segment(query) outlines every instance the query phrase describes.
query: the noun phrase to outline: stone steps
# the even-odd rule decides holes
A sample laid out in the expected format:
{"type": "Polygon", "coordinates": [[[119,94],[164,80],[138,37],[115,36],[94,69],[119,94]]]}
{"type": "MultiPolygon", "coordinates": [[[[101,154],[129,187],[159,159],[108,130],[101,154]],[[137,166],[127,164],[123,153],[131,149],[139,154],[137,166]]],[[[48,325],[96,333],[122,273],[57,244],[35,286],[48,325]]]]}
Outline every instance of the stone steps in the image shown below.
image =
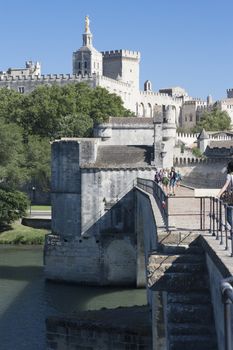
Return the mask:
{"type": "Polygon", "coordinates": [[[151,252],[151,254],[149,257],[149,264],[156,264],[161,265],[165,263],[197,263],[202,262],[200,263],[205,263],[205,257],[203,254],[199,255],[195,254],[196,255],[190,254],[167,254],[163,252],[157,251],[159,252],[151,252]]]}
{"type": "Polygon", "coordinates": [[[210,306],[210,304],[205,305],[203,304],[199,304],[191,305],[193,304],[176,303],[172,303],[167,305],[167,320],[168,322],[177,323],[195,323],[203,325],[209,324],[209,322],[213,319],[213,315],[212,310],[210,306]]]}
{"type": "Polygon", "coordinates": [[[189,273],[167,273],[169,272],[162,273],[162,271],[160,275],[159,273],[148,275],[148,287],[155,291],[179,292],[183,292],[208,291],[209,287],[208,282],[208,275],[204,275],[189,273]]]}
{"type": "Polygon", "coordinates": [[[193,323],[189,322],[191,323],[171,323],[171,321],[168,325],[168,331],[170,335],[170,336],[177,335],[185,336],[186,335],[215,336],[214,332],[211,326],[207,325],[208,324],[193,323]]]}
{"type": "Polygon", "coordinates": [[[204,254],[203,248],[195,245],[182,245],[171,244],[167,245],[160,245],[159,250],[164,253],[167,254],[195,254],[199,255],[200,254],[204,254]]]}
{"type": "Polygon", "coordinates": [[[197,304],[204,304],[206,305],[211,303],[211,297],[209,291],[205,291],[207,292],[200,292],[180,293],[168,293],[167,298],[167,303],[179,303],[190,304],[194,305],[197,304]]]}
{"type": "Polygon", "coordinates": [[[200,235],[199,233],[183,232],[176,231],[174,232],[168,232],[159,233],[158,238],[158,242],[161,244],[174,244],[178,245],[183,244],[197,244],[196,240],[200,235]]]}
{"type": "Polygon", "coordinates": [[[199,262],[195,263],[179,263],[173,262],[175,263],[163,263],[162,265],[158,264],[150,264],[150,266],[148,269],[148,273],[156,271],[159,269],[161,273],[170,273],[174,272],[180,273],[178,272],[189,273],[202,273],[206,272],[206,268],[203,263],[199,262]]]}
{"type": "Polygon", "coordinates": [[[217,346],[216,339],[211,336],[189,335],[179,335],[177,336],[171,336],[169,340],[169,345],[168,349],[171,350],[218,350],[217,346]]]}
{"type": "Polygon", "coordinates": [[[168,350],[217,350],[216,339],[216,334],[214,326],[212,307],[209,289],[209,280],[206,266],[204,250],[198,244],[198,238],[199,234],[171,232],[173,233],[163,233],[159,235],[159,243],[158,250],[149,256],[147,274],[148,272],[148,285],[153,290],[167,292],[166,313],[166,331],[168,342],[168,350]]]}

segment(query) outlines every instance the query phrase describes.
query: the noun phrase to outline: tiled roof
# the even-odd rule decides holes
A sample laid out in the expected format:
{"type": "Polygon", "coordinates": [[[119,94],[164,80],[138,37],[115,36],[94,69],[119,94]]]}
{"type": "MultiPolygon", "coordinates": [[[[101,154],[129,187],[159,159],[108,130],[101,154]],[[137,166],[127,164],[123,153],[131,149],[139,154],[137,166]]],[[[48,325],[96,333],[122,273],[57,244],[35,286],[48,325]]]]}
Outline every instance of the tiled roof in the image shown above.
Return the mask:
{"type": "Polygon", "coordinates": [[[209,148],[228,148],[233,147],[233,140],[224,140],[222,141],[211,141],[209,145],[209,148]]]}
{"type": "Polygon", "coordinates": [[[98,151],[96,162],[92,164],[85,164],[81,167],[96,168],[117,168],[122,167],[131,168],[146,167],[150,166],[151,156],[153,151],[153,147],[147,146],[114,146],[111,145],[107,146],[99,146],[98,151]]]}

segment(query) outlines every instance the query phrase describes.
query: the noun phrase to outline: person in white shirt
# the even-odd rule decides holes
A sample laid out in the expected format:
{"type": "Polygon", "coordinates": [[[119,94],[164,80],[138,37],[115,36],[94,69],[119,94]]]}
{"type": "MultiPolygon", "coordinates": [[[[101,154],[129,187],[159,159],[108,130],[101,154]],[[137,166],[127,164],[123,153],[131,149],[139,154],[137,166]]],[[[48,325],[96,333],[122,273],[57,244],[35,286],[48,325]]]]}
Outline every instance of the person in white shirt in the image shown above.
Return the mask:
{"type": "MultiPolygon", "coordinates": [[[[216,197],[221,198],[221,196],[225,191],[231,189],[231,187],[233,192],[233,161],[230,161],[227,166],[227,175],[225,184],[223,186],[216,197]]],[[[232,227],[233,219],[233,200],[232,203],[227,203],[228,207],[227,208],[227,220],[231,227],[232,227]]]]}

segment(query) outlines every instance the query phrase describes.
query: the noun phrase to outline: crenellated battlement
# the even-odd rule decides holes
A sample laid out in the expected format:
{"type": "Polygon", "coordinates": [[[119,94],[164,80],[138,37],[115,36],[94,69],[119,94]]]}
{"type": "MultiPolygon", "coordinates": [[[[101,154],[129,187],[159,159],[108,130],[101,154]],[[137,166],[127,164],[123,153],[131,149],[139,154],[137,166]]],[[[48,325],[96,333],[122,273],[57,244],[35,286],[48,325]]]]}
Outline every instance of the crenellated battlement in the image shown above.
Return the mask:
{"type": "Polygon", "coordinates": [[[169,100],[169,104],[171,102],[179,103],[179,105],[182,99],[178,97],[173,97],[166,93],[158,93],[150,91],[140,91],[140,96],[145,97],[156,97],[167,98],[165,99],[169,100]]]}
{"type": "Polygon", "coordinates": [[[150,91],[140,91],[140,95],[145,96],[156,96],[167,97],[171,97],[166,93],[158,93],[150,91]]]}
{"type": "Polygon", "coordinates": [[[185,100],[184,105],[192,105],[203,106],[207,106],[207,102],[202,100],[198,98],[194,98],[191,100],[186,101],[185,100]]]}
{"type": "Polygon", "coordinates": [[[84,80],[95,79],[97,75],[88,75],[68,74],[49,74],[47,75],[30,75],[12,76],[0,75],[0,81],[9,81],[7,82],[16,81],[26,81],[24,80],[31,81],[46,81],[75,80],[79,81],[84,80]]]}
{"type": "Polygon", "coordinates": [[[102,52],[102,55],[107,58],[110,57],[124,57],[129,58],[140,59],[140,53],[139,51],[123,50],[113,50],[109,51],[106,51],[102,52]]]}
{"type": "Polygon", "coordinates": [[[184,139],[194,139],[196,140],[199,135],[199,133],[186,133],[178,132],[177,135],[177,139],[181,140],[184,139]]]}

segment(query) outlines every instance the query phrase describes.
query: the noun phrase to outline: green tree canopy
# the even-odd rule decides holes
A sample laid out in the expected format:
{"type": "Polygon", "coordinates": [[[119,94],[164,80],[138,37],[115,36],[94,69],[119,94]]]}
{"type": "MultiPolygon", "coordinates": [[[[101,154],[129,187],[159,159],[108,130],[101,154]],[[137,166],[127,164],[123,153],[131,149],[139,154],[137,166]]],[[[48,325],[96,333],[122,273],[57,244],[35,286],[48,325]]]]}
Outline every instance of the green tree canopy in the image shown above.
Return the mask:
{"type": "Polygon", "coordinates": [[[106,89],[99,87],[93,89],[84,83],[68,84],[62,87],[57,85],[49,86],[40,86],[31,93],[24,96],[23,109],[22,115],[20,112],[19,118],[24,129],[27,134],[31,134],[38,135],[52,139],[63,136],[72,136],[77,137],[90,136],[94,122],[100,122],[104,121],[110,116],[128,116],[133,114],[124,108],[121,98],[114,94],[110,94],[106,89]]]}
{"type": "Polygon", "coordinates": [[[22,129],[14,123],[5,124],[3,121],[0,125],[0,186],[7,188],[17,188],[25,182],[27,178],[27,174],[25,171],[25,153],[24,146],[22,140],[22,129]]]}
{"type": "Polygon", "coordinates": [[[0,120],[2,120],[7,123],[13,122],[17,122],[20,123],[23,112],[23,106],[24,96],[21,94],[13,90],[5,88],[1,88],[3,89],[0,89],[0,120]]]}
{"type": "Polygon", "coordinates": [[[28,142],[24,144],[25,162],[24,166],[24,170],[27,175],[27,179],[31,186],[36,186],[37,189],[44,191],[49,191],[50,185],[50,181],[51,169],[50,164],[51,154],[51,150],[50,143],[48,138],[42,138],[33,135],[28,137],[28,142]]]}
{"type": "Polygon", "coordinates": [[[0,89],[0,188],[7,189],[15,189],[22,188],[26,183],[30,186],[35,184],[38,189],[44,190],[48,190],[50,186],[50,146],[49,141],[61,137],[91,137],[94,123],[106,121],[109,116],[132,116],[131,112],[123,107],[123,103],[120,97],[114,94],[110,94],[106,89],[99,87],[93,89],[85,83],[77,83],[75,84],[68,84],[63,86],[53,85],[38,86],[33,92],[24,95],[12,90],[6,88],[0,89]]]}
{"type": "Polygon", "coordinates": [[[230,130],[231,128],[231,119],[226,111],[220,111],[220,110],[216,108],[211,111],[205,111],[201,117],[200,121],[198,121],[196,126],[191,130],[194,132],[199,132],[203,129],[210,131],[217,131],[230,130]]]}
{"type": "Polygon", "coordinates": [[[11,224],[14,221],[20,218],[24,215],[26,214],[26,210],[28,205],[28,201],[26,196],[24,193],[17,191],[11,191],[3,189],[0,189],[0,228],[2,228],[7,225],[11,224]]]}

